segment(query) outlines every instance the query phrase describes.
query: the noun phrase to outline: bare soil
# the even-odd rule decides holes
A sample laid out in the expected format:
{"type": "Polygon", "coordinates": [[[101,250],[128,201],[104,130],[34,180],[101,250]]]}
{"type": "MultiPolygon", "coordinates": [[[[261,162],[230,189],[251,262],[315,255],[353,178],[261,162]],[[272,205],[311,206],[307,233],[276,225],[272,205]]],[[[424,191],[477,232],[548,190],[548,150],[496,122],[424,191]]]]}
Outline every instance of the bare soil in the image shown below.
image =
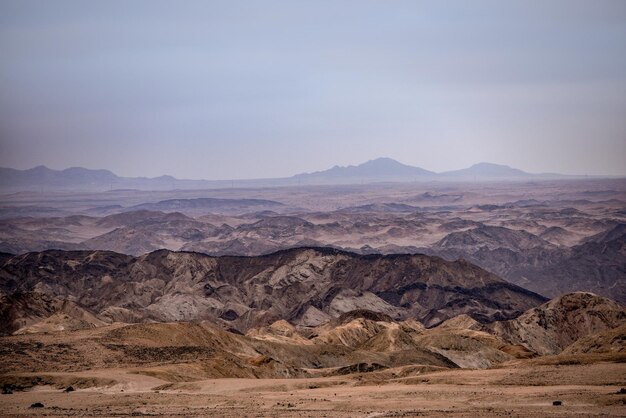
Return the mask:
{"type": "Polygon", "coordinates": [[[301,379],[214,379],[175,383],[136,373],[134,369],[103,369],[72,373],[22,374],[23,378],[34,379],[39,376],[46,385],[37,385],[27,390],[1,396],[0,416],[145,416],[284,417],[407,417],[418,416],[441,417],[507,417],[624,416],[626,412],[626,394],[618,393],[626,384],[626,363],[600,363],[581,365],[538,365],[532,362],[518,361],[501,368],[486,370],[453,370],[420,374],[416,376],[393,378],[389,371],[325,378],[301,379]],[[75,392],[65,393],[62,389],[74,381],[75,392]],[[42,402],[43,408],[30,408],[35,402],[42,402]],[[555,400],[561,400],[562,406],[553,406],[555,400]]]}

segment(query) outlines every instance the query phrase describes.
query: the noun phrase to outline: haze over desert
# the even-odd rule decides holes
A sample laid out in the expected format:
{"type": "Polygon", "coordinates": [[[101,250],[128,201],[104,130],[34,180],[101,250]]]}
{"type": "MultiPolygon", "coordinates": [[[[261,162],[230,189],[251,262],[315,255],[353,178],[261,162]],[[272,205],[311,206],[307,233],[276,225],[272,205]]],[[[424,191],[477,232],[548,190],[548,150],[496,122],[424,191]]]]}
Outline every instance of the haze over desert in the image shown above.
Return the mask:
{"type": "Polygon", "coordinates": [[[340,2],[149,0],[110,2],[0,0],[0,269],[0,417],[127,416],[210,417],[626,417],[626,24],[626,4],[619,0],[476,1],[470,2],[344,0],[340,2]]]}

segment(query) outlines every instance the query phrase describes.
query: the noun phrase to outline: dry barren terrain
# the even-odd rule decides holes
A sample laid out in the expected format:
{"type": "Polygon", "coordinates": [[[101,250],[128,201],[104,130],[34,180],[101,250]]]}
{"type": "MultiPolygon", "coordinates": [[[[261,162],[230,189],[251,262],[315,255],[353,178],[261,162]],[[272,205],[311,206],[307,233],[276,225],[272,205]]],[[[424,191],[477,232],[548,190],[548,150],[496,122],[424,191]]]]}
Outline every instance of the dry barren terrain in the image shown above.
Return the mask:
{"type": "Polygon", "coordinates": [[[376,417],[417,416],[500,417],[626,416],[626,183],[622,178],[509,182],[421,183],[145,191],[139,190],[20,192],[2,195],[0,215],[0,416],[163,416],[376,417]]]}
{"type": "Polygon", "coordinates": [[[168,416],[265,417],[409,417],[413,416],[456,417],[496,416],[505,417],[624,416],[626,395],[618,393],[626,384],[626,363],[601,362],[590,365],[550,365],[512,364],[494,370],[463,370],[422,373],[412,377],[398,378],[358,374],[342,377],[302,379],[211,379],[177,383],[134,373],[133,369],[111,370],[94,370],[82,373],[56,374],[28,374],[29,379],[42,378],[51,383],[32,390],[2,396],[0,411],[4,416],[122,416],[168,416]],[[70,394],[63,391],[65,385],[86,384],[70,394]],[[36,409],[29,406],[37,401],[45,407],[36,409]],[[563,401],[561,406],[553,406],[555,400],[563,401]]]}

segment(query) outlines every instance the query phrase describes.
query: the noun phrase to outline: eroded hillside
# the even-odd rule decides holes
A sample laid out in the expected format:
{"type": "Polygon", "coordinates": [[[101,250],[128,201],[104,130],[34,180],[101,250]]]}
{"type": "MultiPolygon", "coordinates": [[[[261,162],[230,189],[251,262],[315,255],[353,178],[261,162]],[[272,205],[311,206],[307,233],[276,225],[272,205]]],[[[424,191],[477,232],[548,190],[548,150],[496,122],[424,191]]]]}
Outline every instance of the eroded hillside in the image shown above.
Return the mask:
{"type": "MultiPolygon", "coordinates": [[[[281,318],[299,325],[314,326],[352,310],[365,309],[385,314],[396,320],[415,318],[430,327],[464,312],[482,322],[515,318],[527,309],[543,302],[545,298],[509,283],[467,262],[450,262],[439,258],[422,255],[359,255],[332,249],[316,248],[299,248],[256,257],[213,257],[202,254],[174,252],[163,250],[136,257],[101,251],[62,252],[49,251],[12,257],[5,261],[0,271],[0,289],[10,298],[42,299],[39,294],[51,299],[71,300],[82,308],[110,321],[133,322],[139,320],[173,321],[180,320],[214,320],[244,332],[253,327],[267,325],[281,318]]],[[[35,312],[21,315],[10,309],[5,317],[5,329],[14,331],[39,317],[35,312]]]]}

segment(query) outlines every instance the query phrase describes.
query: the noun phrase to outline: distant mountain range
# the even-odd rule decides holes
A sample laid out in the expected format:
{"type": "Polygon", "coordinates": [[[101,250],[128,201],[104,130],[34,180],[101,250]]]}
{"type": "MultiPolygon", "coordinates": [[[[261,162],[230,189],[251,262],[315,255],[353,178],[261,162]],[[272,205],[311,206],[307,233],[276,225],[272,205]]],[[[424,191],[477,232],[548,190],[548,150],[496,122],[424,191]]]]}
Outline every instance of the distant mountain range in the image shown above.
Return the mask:
{"type": "Polygon", "coordinates": [[[330,182],[338,181],[340,182],[353,181],[358,182],[365,181],[369,182],[384,181],[409,181],[422,178],[431,178],[437,176],[437,173],[420,168],[403,164],[395,160],[388,158],[379,158],[377,159],[368,161],[356,166],[345,166],[347,167],[336,166],[327,170],[310,173],[299,174],[293,177],[302,180],[324,180],[330,182]]]}
{"type": "MultiPolygon", "coordinates": [[[[546,298],[520,287],[513,285],[486,271],[464,261],[449,262],[440,258],[421,255],[362,255],[326,248],[301,247],[256,257],[213,257],[198,253],[179,253],[163,250],[136,257],[105,251],[84,251],[64,252],[55,250],[12,257],[5,255],[0,272],[0,296],[47,289],[50,296],[63,295],[93,312],[132,310],[135,316],[156,321],[225,320],[233,328],[245,333],[251,327],[269,325],[279,318],[303,326],[315,325],[355,309],[369,309],[401,320],[413,318],[430,327],[462,313],[484,323],[515,318],[525,311],[546,302],[546,298]],[[72,269],[63,268],[68,264],[73,265],[72,269]]],[[[0,334],[8,324],[0,309],[0,334]]]]}
{"type": "MultiPolygon", "coordinates": [[[[471,177],[475,176],[483,178],[523,178],[536,175],[525,172],[519,169],[509,167],[509,166],[482,162],[474,165],[469,168],[441,173],[441,176],[452,177],[471,177]]],[[[554,176],[561,176],[557,174],[551,174],[554,176]]]]}
{"type": "Polygon", "coordinates": [[[54,170],[41,165],[31,169],[23,170],[8,168],[0,168],[0,190],[9,191],[44,191],[65,190],[98,191],[119,189],[159,190],[176,189],[188,189],[214,187],[226,187],[233,184],[229,181],[183,180],[166,175],[154,178],[140,177],[121,177],[108,170],[96,170],[79,167],[74,167],[63,170],[54,170]]]}
{"type": "Polygon", "coordinates": [[[293,177],[301,181],[330,184],[339,183],[366,183],[392,181],[397,182],[422,181],[514,181],[533,179],[544,179],[567,178],[573,177],[559,174],[531,174],[518,169],[507,166],[483,162],[464,169],[439,173],[426,170],[422,168],[406,165],[390,158],[378,158],[356,166],[350,166],[344,167],[336,166],[328,170],[311,173],[300,174],[293,177]]]}
{"type": "Polygon", "coordinates": [[[74,167],[63,170],[53,170],[41,165],[24,171],[10,168],[0,168],[0,191],[14,191],[89,190],[98,191],[120,189],[161,190],[242,187],[266,187],[270,186],[351,184],[385,182],[446,181],[514,181],[574,178],[578,177],[550,173],[532,174],[508,166],[489,163],[480,163],[460,170],[437,173],[420,168],[403,164],[390,158],[378,158],[356,166],[336,166],[327,170],[310,173],[304,173],[286,178],[239,180],[182,180],[166,175],[154,178],[140,177],[121,177],[107,170],[96,170],[74,167]]]}

